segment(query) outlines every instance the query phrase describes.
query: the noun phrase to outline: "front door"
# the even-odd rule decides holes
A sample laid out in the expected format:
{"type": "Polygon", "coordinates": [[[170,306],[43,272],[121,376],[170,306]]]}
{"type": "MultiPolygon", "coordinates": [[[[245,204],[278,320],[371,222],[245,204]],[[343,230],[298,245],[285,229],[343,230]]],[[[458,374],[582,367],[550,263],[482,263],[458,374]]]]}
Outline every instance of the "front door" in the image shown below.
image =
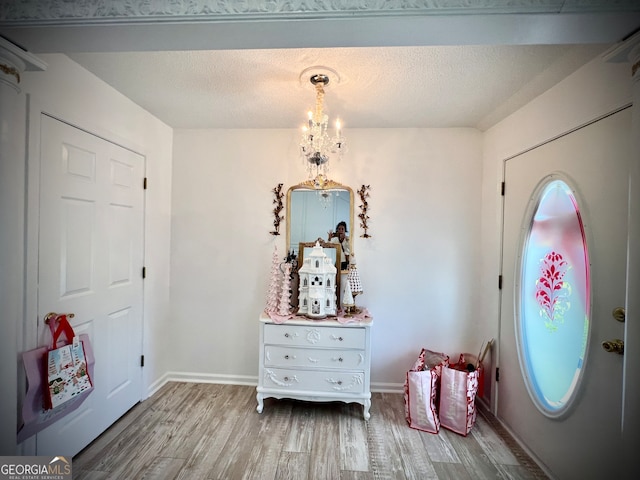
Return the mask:
{"type": "Polygon", "coordinates": [[[39,433],[36,440],[37,455],[75,455],[142,398],[142,312],[143,286],[141,273],[143,262],[143,189],[144,157],[50,117],[41,115],[41,129],[38,306],[40,332],[47,329],[42,320],[48,312],[74,313],[71,323],[77,334],[87,333],[91,340],[95,357],[94,390],[80,408],[39,433]]]}
{"type": "Polygon", "coordinates": [[[631,109],[626,109],[506,161],[505,180],[501,317],[499,352],[499,381],[497,385],[497,415],[530,450],[554,477],[560,479],[620,478],[620,464],[623,355],[603,349],[603,342],[624,338],[624,324],[614,318],[612,312],[625,303],[628,178],[630,143],[631,109]],[[554,213],[538,195],[549,182],[559,179],[569,186],[569,212],[561,222],[583,225],[582,235],[564,236],[558,245],[558,233],[567,225],[551,226],[554,213]],[[556,275],[556,280],[545,284],[545,274],[528,269],[532,282],[524,278],[527,249],[535,242],[540,264],[548,267],[546,276],[556,275]],[[531,237],[532,215],[537,212],[542,235],[531,237]],[[564,274],[579,276],[584,273],[588,276],[585,282],[565,280],[564,274]],[[536,379],[533,361],[523,368],[523,364],[532,358],[540,365],[536,379]],[[573,339],[557,341],[574,328],[573,339]],[[570,313],[584,312],[571,321],[570,313]],[[527,316],[527,304],[535,314],[527,316]],[[587,257],[580,254],[584,243],[587,257]]]}

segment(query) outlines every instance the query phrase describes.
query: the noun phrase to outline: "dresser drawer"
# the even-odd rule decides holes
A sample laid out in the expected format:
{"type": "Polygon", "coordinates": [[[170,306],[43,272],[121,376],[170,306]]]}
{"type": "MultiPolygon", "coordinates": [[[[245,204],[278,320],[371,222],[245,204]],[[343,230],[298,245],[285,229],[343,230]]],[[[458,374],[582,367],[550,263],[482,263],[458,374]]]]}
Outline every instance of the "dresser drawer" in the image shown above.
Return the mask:
{"type": "Polygon", "coordinates": [[[319,327],[314,326],[265,324],[264,327],[264,343],[274,345],[283,345],[307,347],[350,349],[348,348],[365,349],[365,343],[366,333],[364,328],[319,327]]]}
{"type": "Polygon", "coordinates": [[[365,350],[308,349],[283,346],[266,345],[264,349],[264,366],[324,368],[345,369],[364,369],[365,365],[365,350]]]}
{"type": "Polygon", "coordinates": [[[310,370],[299,370],[279,368],[265,368],[263,382],[264,387],[278,390],[303,391],[308,392],[310,395],[314,392],[331,393],[364,393],[364,372],[350,372],[310,370]]]}

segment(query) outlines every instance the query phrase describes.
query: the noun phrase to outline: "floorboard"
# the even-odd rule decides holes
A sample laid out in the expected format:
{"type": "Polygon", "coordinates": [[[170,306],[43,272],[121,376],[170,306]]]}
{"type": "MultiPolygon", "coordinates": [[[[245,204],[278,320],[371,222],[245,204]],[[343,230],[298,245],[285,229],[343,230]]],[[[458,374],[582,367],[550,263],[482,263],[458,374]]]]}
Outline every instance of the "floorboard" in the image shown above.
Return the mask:
{"type": "Polygon", "coordinates": [[[362,418],[362,405],[336,402],[315,403],[284,399],[266,399],[262,415],[256,412],[255,387],[245,386],[172,382],[167,384],[151,398],[137,405],[81,452],[73,458],[73,478],[84,480],[128,479],[265,480],[406,480],[448,480],[483,479],[538,480],[547,478],[532,460],[525,454],[492,417],[480,413],[471,432],[466,437],[442,428],[437,435],[409,428],[404,417],[403,394],[377,393],[372,394],[371,418],[368,422],[362,418]]]}

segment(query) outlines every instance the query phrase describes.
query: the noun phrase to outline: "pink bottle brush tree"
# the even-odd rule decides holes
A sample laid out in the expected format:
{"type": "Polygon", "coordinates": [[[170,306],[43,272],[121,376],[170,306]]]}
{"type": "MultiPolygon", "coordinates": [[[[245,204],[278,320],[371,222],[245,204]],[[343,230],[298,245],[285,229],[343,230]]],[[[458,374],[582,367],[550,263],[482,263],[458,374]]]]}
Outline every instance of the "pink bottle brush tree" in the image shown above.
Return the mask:
{"type": "Polygon", "coordinates": [[[276,313],[278,310],[279,299],[280,295],[281,277],[278,254],[276,245],[274,249],[271,268],[269,288],[267,294],[265,312],[268,314],[276,313]]]}
{"type": "Polygon", "coordinates": [[[284,263],[284,270],[282,278],[282,286],[280,290],[280,299],[278,309],[278,314],[281,316],[289,316],[291,313],[290,299],[291,295],[290,289],[291,269],[291,263],[284,263]]]}

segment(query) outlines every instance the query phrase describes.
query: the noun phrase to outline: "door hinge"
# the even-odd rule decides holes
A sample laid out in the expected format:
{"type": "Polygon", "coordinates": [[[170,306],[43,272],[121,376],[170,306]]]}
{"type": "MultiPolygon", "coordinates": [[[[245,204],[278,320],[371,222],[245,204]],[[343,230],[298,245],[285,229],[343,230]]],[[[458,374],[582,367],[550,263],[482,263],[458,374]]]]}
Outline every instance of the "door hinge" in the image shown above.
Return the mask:
{"type": "Polygon", "coordinates": [[[142,267],[142,278],[145,279],[146,277],[146,267],[142,267]]]}
{"type": "Polygon", "coordinates": [[[501,182],[501,196],[504,196],[505,194],[505,182],[503,182],[505,181],[501,182]]]}
{"type": "Polygon", "coordinates": [[[500,291],[502,289],[503,279],[502,275],[499,275],[498,278],[498,287],[500,291]]]}
{"type": "Polygon", "coordinates": [[[146,190],[147,188],[148,182],[147,177],[144,177],[143,182],[143,189],[146,190]]]}
{"type": "Polygon", "coordinates": [[[496,370],[496,372],[495,377],[497,383],[499,380],[499,367],[497,367],[496,370]]]}
{"type": "Polygon", "coordinates": [[[141,355],[140,360],[140,366],[143,367],[144,367],[144,355],[141,355]]]}

